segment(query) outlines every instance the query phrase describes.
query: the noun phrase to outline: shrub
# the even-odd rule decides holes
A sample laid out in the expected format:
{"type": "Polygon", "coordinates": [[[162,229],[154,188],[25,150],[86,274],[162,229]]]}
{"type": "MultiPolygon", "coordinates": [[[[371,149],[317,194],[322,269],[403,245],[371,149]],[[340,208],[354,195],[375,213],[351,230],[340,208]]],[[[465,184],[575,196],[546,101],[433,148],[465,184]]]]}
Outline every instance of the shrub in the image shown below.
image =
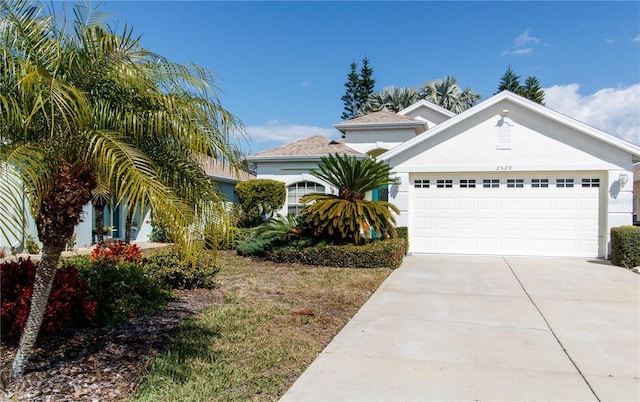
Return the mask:
{"type": "Polygon", "coordinates": [[[173,242],[172,237],[168,226],[157,220],[153,219],[150,222],[152,229],[148,239],[152,242],[167,243],[173,242]]]}
{"type": "Polygon", "coordinates": [[[30,254],[38,254],[41,252],[41,248],[39,243],[38,242],[33,236],[27,234],[26,239],[26,245],[25,243],[26,251],[30,254]]]}
{"type": "MultiPolygon", "coordinates": [[[[41,333],[55,333],[65,329],[85,326],[91,321],[95,313],[96,302],[88,300],[88,288],[86,283],[79,279],[78,270],[72,265],[56,271],[52,288],[45,309],[41,333]]],[[[1,279],[0,292],[0,314],[2,322],[1,330],[3,335],[10,341],[17,340],[25,326],[29,311],[37,263],[33,263],[30,259],[20,259],[16,261],[11,261],[0,264],[0,275],[1,279]]]]}
{"type": "Polygon", "coordinates": [[[218,227],[209,227],[205,228],[204,237],[204,245],[205,249],[226,250],[234,250],[239,242],[246,240],[255,233],[255,228],[241,228],[232,226],[223,231],[218,227]]]}
{"type": "Polygon", "coordinates": [[[409,244],[408,227],[396,227],[396,231],[398,239],[399,238],[404,239],[405,243],[405,253],[408,252],[409,246],[409,244]]]}
{"type": "Polygon", "coordinates": [[[108,242],[103,246],[97,245],[92,251],[90,255],[90,260],[93,262],[102,259],[112,263],[127,262],[139,262],[142,258],[141,250],[137,245],[124,243],[125,242],[119,240],[114,242],[108,242]]]}
{"type": "Polygon", "coordinates": [[[284,182],[266,179],[256,179],[238,183],[235,189],[238,199],[238,203],[241,210],[241,215],[239,218],[239,225],[245,227],[253,227],[257,226],[262,222],[264,217],[269,218],[284,205],[286,198],[286,190],[284,182]]]}
{"type": "Polygon", "coordinates": [[[634,226],[622,226],[620,227],[615,227],[611,229],[611,260],[613,264],[629,268],[640,266],[640,227],[634,226]]]}
{"type": "Polygon", "coordinates": [[[142,262],[143,268],[146,273],[158,283],[168,288],[175,289],[213,288],[214,284],[214,277],[219,270],[215,263],[214,259],[203,253],[198,254],[194,262],[187,261],[181,257],[179,253],[172,247],[168,247],[149,256],[144,258],[142,262]]]}
{"type": "Polygon", "coordinates": [[[370,268],[385,267],[394,269],[400,266],[405,253],[405,243],[403,239],[394,238],[385,240],[375,241],[364,245],[314,246],[302,248],[290,246],[281,247],[270,250],[266,253],[266,257],[270,260],[281,263],[292,263],[297,262],[310,265],[363,268],[370,268]]]}
{"type": "Polygon", "coordinates": [[[82,265],[80,275],[87,283],[91,300],[97,302],[95,313],[94,323],[99,326],[119,323],[135,318],[151,314],[166,307],[168,302],[173,298],[172,294],[147,275],[140,263],[130,262],[116,262],[108,259],[100,258],[82,265]]]}
{"type": "Polygon", "coordinates": [[[238,255],[243,256],[256,256],[261,257],[265,256],[267,250],[271,249],[274,243],[273,239],[267,239],[260,236],[254,236],[250,238],[238,243],[236,249],[238,255]]]}

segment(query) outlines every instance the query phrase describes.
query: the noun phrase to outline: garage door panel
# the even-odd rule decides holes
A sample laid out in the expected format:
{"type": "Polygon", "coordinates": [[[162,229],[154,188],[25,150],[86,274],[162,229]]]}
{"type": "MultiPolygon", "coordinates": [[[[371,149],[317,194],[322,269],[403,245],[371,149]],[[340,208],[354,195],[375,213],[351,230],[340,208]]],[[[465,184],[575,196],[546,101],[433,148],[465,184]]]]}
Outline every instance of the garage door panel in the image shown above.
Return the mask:
{"type": "MultiPolygon", "coordinates": [[[[473,176],[434,174],[424,177],[434,183],[439,179],[452,181],[453,188],[420,188],[410,193],[410,248],[414,252],[470,253],[518,255],[597,256],[599,252],[599,201],[604,188],[563,187],[556,185],[556,177],[546,173],[527,174],[511,173],[500,176],[493,172],[483,175],[477,173],[473,176]],[[483,177],[492,179],[501,178],[498,188],[483,188],[483,177]],[[460,179],[475,178],[477,188],[459,187],[460,179]],[[532,187],[533,178],[547,179],[547,187],[532,187]],[[508,188],[506,178],[520,179],[521,187],[515,187],[513,179],[508,188]]],[[[581,174],[562,173],[558,178],[574,178],[574,183],[581,183],[581,174]]],[[[583,177],[600,177],[602,184],[604,175],[594,172],[590,172],[583,177]]]]}

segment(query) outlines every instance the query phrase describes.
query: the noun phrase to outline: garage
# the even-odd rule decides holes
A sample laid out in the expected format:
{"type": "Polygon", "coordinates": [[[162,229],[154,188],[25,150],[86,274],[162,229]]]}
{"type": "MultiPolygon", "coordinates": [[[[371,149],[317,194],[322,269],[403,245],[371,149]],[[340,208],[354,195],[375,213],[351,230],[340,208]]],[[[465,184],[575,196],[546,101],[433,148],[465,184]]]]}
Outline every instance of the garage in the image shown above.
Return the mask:
{"type": "Polygon", "coordinates": [[[444,174],[415,173],[410,175],[411,184],[409,206],[412,218],[409,223],[410,244],[413,252],[422,253],[452,253],[591,257],[603,255],[601,241],[606,234],[602,232],[602,207],[605,194],[603,190],[604,176],[603,172],[495,172],[444,174]]]}
{"type": "Polygon", "coordinates": [[[640,162],[640,147],[625,141],[516,95],[505,91],[431,128],[383,154],[379,158],[391,165],[398,184],[389,190],[389,200],[401,211],[396,217],[397,226],[408,226],[410,253],[473,254],[583,257],[608,257],[611,247],[611,228],[632,224],[633,178],[633,164],[640,162]]]}

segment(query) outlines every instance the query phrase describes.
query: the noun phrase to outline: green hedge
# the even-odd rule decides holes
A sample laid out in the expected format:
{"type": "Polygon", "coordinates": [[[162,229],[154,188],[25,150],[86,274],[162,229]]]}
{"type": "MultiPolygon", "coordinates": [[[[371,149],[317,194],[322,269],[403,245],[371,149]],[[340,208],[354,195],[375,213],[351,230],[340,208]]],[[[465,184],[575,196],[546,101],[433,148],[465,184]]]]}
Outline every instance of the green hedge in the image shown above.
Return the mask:
{"type": "Polygon", "coordinates": [[[405,253],[408,252],[409,248],[409,244],[408,227],[397,227],[396,230],[397,236],[405,241],[405,253]]]}
{"type": "Polygon", "coordinates": [[[383,267],[395,269],[400,266],[405,254],[405,240],[400,238],[378,241],[360,246],[351,245],[331,246],[315,246],[299,248],[289,246],[276,248],[269,251],[266,256],[269,260],[280,263],[301,263],[311,265],[362,268],[378,268],[383,267]]]}
{"type": "Polygon", "coordinates": [[[629,268],[640,266],[640,227],[634,226],[622,226],[620,227],[615,227],[611,229],[611,260],[613,264],[629,268]]]}

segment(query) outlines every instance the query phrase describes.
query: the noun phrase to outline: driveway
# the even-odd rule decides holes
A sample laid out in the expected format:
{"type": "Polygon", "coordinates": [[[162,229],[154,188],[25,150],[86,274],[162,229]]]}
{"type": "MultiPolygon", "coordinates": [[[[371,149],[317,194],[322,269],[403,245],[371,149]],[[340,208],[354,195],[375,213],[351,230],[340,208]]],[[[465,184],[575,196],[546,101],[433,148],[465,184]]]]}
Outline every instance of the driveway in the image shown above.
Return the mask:
{"type": "Polygon", "coordinates": [[[471,256],[414,255],[406,257],[401,267],[395,271],[318,357],[283,397],[282,401],[335,401],[512,400],[640,401],[640,275],[597,259],[471,256]]]}

